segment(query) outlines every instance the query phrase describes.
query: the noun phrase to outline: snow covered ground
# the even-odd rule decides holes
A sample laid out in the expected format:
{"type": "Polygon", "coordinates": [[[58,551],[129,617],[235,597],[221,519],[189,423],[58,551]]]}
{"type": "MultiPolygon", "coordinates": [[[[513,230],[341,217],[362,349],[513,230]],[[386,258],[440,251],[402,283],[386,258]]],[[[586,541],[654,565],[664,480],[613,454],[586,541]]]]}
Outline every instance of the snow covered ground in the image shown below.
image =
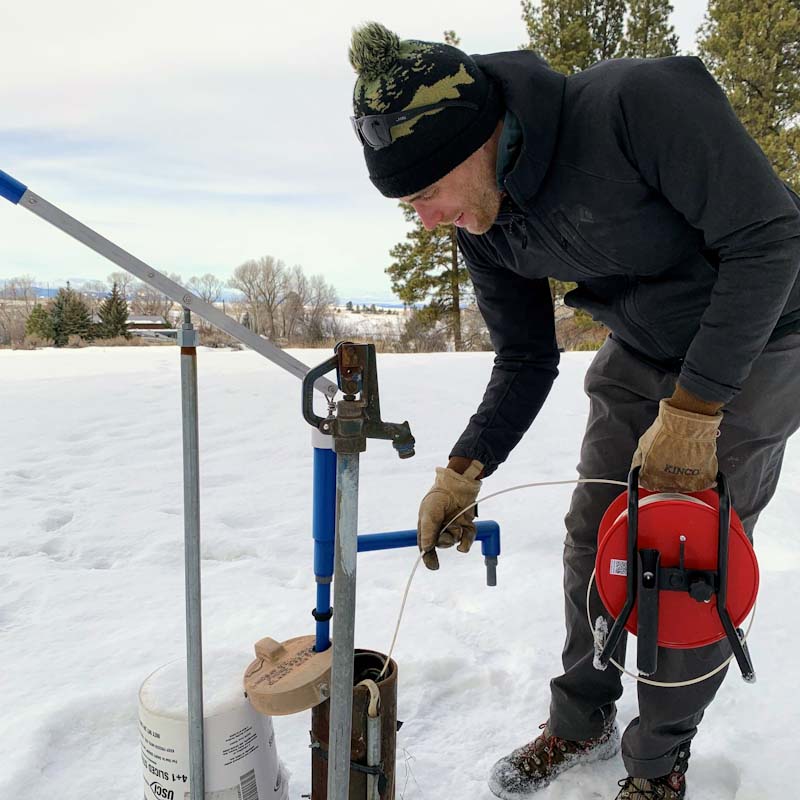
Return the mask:
{"type": "MultiPolygon", "coordinates": [[[[0,486],[0,799],[81,800],[86,797],[141,798],[141,778],[136,719],[138,686],[154,668],[184,653],[179,352],[168,347],[0,352],[0,486]]],[[[487,589],[480,553],[444,552],[439,573],[417,572],[396,650],[399,672],[398,800],[491,799],[484,780],[494,759],[533,737],[547,713],[548,679],[558,671],[562,638],[561,543],[570,487],[522,491],[482,505],[482,517],[500,521],[504,536],[497,588],[487,589]]],[[[279,640],[312,632],[311,450],[309,429],[299,414],[299,383],[253,353],[204,349],[199,352],[205,645],[240,649],[245,667],[254,641],[267,635],[279,640]]],[[[782,485],[756,532],[763,584],[751,646],[760,682],[750,687],[731,673],[692,747],[689,798],[746,800],[795,796],[800,712],[797,680],[800,549],[798,538],[800,439],[789,445],[782,485]]],[[[417,440],[417,458],[400,462],[387,442],[371,442],[362,460],[360,531],[367,532],[414,527],[417,505],[482,392],[492,358],[486,353],[379,357],[382,410],[387,421],[409,420],[417,440]]],[[[523,482],[573,477],[587,406],[580,384],[592,354],[567,353],[553,395],[525,441],[486,486],[488,490],[523,482]]],[[[398,551],[360,555],[357,646],[387,650],[414,552],[398,551]]],[[[310,790],[309,713],[275,720],[279,754],[291,773],[290,799],[297,800],[310,790]]],[[[623,766],[618,759],[566,773],[536,799],[614,798],[623,766]]],[[[619,709],[623,723],[635,715],[635,692],[630,684],[619,709]]],[[[309,365],[322,361],[329,352],[297,351],[309,365]]]]}

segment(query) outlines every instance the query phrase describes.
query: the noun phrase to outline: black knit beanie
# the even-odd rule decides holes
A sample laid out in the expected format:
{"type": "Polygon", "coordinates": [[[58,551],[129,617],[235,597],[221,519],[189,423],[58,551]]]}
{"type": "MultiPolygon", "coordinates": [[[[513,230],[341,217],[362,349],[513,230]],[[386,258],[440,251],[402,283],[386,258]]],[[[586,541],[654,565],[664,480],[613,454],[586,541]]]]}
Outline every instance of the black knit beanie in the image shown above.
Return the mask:
{"type": "Polygon", "coordinates": [[[371,181],[383,195],[394,198],[413,194],[436,182],[478,150],[492,135],[503,111],[500,93],[469,55],[450,45],[413,40],[403,40],[380,24],[372,22],[354,30],[349,54],[350,62],[358,74],[353,97],[354,117],[405,111],[446,100],[462,100],[475,104],[478,109],[453,107],[426,112],[391,128],[392,144],[377,150],[364,144],[364,154],[371,181]]]}

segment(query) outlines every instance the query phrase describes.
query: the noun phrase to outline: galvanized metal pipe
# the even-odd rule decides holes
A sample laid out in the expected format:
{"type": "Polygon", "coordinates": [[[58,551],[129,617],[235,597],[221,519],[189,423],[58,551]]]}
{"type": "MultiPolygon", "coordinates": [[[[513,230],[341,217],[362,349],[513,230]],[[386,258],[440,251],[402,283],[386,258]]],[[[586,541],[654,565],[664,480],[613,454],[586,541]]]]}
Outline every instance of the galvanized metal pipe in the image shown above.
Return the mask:
{"type": "MultiPolygon", "coordinates": [[[[0,170],[0,196],[30,211],[162,293],[173,301],[191,309],[214,326],[232,336],[291,374],[302,379],[308,371],[308,366],[247,328],[214,306],[123,249],[44,199],[4,172],[0,170]]],[[[315,384],[316,388],[328,397],[337,394],[337,385],[321,377],[315,384]]]]}
{"type": "Polygon", "coordinates": [[[200,529],[199,456],[196,334],[192,325],[189,309],[184,309],[184,323],[179,331],[183,436],[185,584],[188,709],[190,780],[190,800],[205,800],[202,635],[200,529]]]}
{"type": "MultiPolygon", "coordinates": [[[[373,767],[379,766],[381,762],[381,747],[382,725],[381,714],[374,717],[368,716],[366,725],[367,733],[367,765],[373,767]]],[[[378,774],[369,774],[367,777],[367,800],[380,800],[380,782],[378,774]]]]}
{"type": "Polygon", "coordinates": [[[356,584],[359,461],[359,453],[337,453],[336,518],[336,538],[334,578],[334,599],[331,708],[330,713],[327,800],[348,800],[350,776],[354,657],[354,643],[356,584]]]}

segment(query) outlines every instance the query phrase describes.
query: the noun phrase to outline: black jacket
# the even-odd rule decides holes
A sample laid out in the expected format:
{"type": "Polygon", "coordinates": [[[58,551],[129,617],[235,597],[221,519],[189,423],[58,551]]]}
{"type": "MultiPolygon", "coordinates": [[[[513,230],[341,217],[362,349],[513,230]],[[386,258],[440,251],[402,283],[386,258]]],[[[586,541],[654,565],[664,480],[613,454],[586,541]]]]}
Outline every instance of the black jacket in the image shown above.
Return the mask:
{"type": "Polygon", "coordinates": [[[613,337],[649,359],[675,367],[683,387],[706,400],[727,402],[737,393],[759,354],[776,331],[797,330],[800,317],[800,202],[777,177],[767,159],[737,119],[721,89],[696,57],[609,60],[568,78],[553,71],[535,54],[523,51],[476,57],[478,64],[500,85],[507,107],[520,121],[524,140],[518,160],[504,181],[508,198],[495,225],[480,237],[458,230],[458,237],[497,356],[483,401],[451,453],[479,459],[491,473],[517,443],[541,408],[557,373],[558,356],[547,276],[579,284],[565,299],[567,305],[584,309],[611,329],[613,337]]]}

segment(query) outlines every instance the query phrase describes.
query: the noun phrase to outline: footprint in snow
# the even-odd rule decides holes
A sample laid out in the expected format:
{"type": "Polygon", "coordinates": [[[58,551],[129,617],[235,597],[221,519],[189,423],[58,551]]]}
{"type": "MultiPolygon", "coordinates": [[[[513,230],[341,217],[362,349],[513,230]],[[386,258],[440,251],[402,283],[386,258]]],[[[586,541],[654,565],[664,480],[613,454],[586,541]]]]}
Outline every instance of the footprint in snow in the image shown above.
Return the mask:
{"type": "MultiPolygon", "coordinates": [[[[132,689],[93,694],[90,683],[83,698],[59,704],[51,703],[47,714],[38,715],[31,739],[33,746],[18,755],[4,771],[0,794],[9,798],[35,797],[39,798],[88,797],[97,795],[97,777],[87,769],[87,764],[99,764],[110,754],[133,753],[137,746],[136,704],[130,702],[132,689]]],[[[131,763],[114,772],[113,797],[133,797],[141,793],[142,772],[131,763]]]]}
{"type": "Polygon", "coordinates": [[[63,540],[58,538],[53,538],[43,543],[39,549],[44,554],[54,561],[61,562],[69,560],[72,555],[71,551],[65,549],[65,545],[63,540]]]}
{"type": "Polygon", "coordinates": [[[28,470],[20,469],[6,471],[9,477],[16,478],[26,481],[35,480],[37,476],[34,472],[28,470]]]}
{"type": "Polygon", "coordinates": [[[63,510],[50,510],[40,524],[42,530],[49,532],[53,532],[61,529],[74,519],[74,515],[72,512],[63,510]]]}
{"type": "Polygon", "coordinates": [[[210,475],[203,477],[202,481],[203,487],[207,488],[228,487],[235,485],[236,481],[238,480],[238,476],[231,474],[219,474],[215,475],[210,475]]]}
{"type": "Polygon", "coordinates": [[[177,516],[181,515],[182,511],[180,508],[174,507],[166,507],[159,509],[159,512],[168,515],[173,516],[177,516]]]}
{"type": "Polygon", "coordinates": [[[217,516],[218,521],[227,527],[236,530],[257,528],[263,525],[263,520],[259,515],[247,512],[228,511],[217,516]]]}

